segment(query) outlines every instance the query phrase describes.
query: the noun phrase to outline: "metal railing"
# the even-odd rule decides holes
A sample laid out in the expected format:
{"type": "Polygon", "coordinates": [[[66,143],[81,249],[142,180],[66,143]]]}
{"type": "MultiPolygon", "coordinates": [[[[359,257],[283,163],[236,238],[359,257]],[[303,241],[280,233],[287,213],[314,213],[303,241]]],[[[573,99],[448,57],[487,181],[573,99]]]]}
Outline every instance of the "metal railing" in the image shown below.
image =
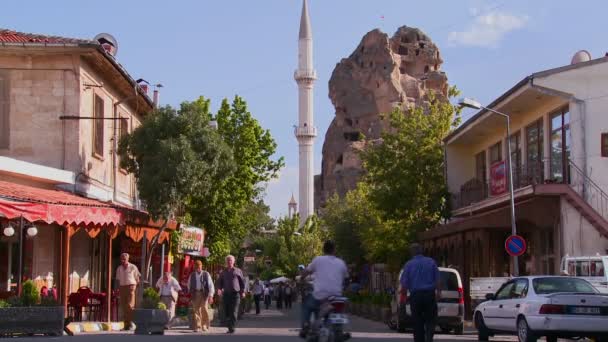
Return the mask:
{"type": "MultiPolygon", "coordinates": [[[[463,184],[459,192],[455,194],[452,194],[452,209],[459,209],[484,200],[491,197],[490,190],[490,186],[489,182],[484,182],[476,178],[473,178],[463,184]]],[[[513,177],[514,189],[522,188],[531,185],[543,183],[544,179],[543,173],[544,167],[542,162],[537,163],[532,163],[528,165],[516,165],[513,169],[513,177]]]]}
{"type": "Polygon", "coordinates": [[[605,219],[608,220],[608,194],[596,183],[589,177],[585,175],[584,171],[570,160],[569,161],[570,186],[588,204],[600,215],[605,219]]]}

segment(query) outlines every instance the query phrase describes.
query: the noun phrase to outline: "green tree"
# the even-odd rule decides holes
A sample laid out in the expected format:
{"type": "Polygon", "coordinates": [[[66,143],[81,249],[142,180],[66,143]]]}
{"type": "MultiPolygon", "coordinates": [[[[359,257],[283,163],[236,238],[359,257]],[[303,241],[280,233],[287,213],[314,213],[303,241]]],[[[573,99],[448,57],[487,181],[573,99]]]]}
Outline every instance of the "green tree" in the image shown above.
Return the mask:
{"type": "MultiPolygon", "coordinates": [[[[189,203],[189,207],[194,223],[199,224],[207,229],[210,249],[212,258],[217,260],[234,250],[234,244],[230,241],[241,241],[255,227],[251,225],[251,203],[257,200],[262,192],[261,184],[267,182],[278,175],[278,171],[285,165],[282,157],[274,161],[272,157],[276,150],[276,143],[268,130],[264,130],[248,110],[246,103],[242,98],[236,96],[231,104],[225,99],[216,115],[219,134],[232,150],[236,164],[236,169],[234,173],[229,175],[213,186],[213,195],[210,201],[203,201],[194,200],[189,203]]],[[[208,104],[207,100],[201,98],[188,105],[197,105],[202,102],[208,104]]]]}
{"type": "MultiPolygon", "coordinates": [[[[459,110],[443,97],[430,94],[423,105],[414,107],[405,113],[397,109],[388,115],[391,129],[382,134],[382,144],[372,145],[361,154],[365,171],[364,182],[368,190],[367,195],[374,208],[378,210],[383,223],[368,230],[365,240],[368,249],[376,249],[376,254],[397,256],[397,259],[405,259],[406,244],[415,239],[416,234],[434,226],[442,220],[450,217],[449,196],[444,177],[444,167],[443,140],[459,122],[459,110]]],[[[458,95],[457,89],[453,87],[448,90],[448,99],[458,95]]]]}
{"type": "Polygon", "coordinates": [[[278,274],[289,277],[296,277],[298,265],[306,265],[310,263],[314,257],[322,254],[322,245],[328,234],[321,229],[319,220],[314,216],[309,217],[305,223],[300,227],[299,218],[296,214],[294,217],[286,217],[279,219],[275,234],[259,237],[255,244],[261,248],[263,255],[258,262],[258,268],[261,272],[263,276],[274,275],[278,274]],[[264,261],[267,257],[273,262],[270,267],[265,265],[264,261]]]}
{"type": "MultiPolygon", "coordinates": [[[[147,210],[153,219],[162,221],[161,234],[166,228],[168,220],[175,217],[183,220],[186,213],[183,209],[185,203],[212,201],[216,184],[222,183],[236,171],[232,152],[219,134],[209,127],[209,102],[202,100],[197,102],[182,104],[178,111],[168,106],[158,109],[146,116],[140,126],[120,140],[118,152],[121,159],[121,167],[135,175],[140,198],[144,201],[147,210]]],[[[160,233],[149,244],[146,267],[143,271],[146,279],[153,251],[157,244],[160,233]]]]}

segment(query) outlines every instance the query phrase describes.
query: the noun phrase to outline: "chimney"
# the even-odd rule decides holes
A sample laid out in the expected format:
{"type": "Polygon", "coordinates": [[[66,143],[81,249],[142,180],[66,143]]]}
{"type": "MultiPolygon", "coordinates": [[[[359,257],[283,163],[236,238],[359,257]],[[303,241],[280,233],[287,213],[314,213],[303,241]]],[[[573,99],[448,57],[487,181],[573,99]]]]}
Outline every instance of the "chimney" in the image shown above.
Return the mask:
{"type": "Polygon", "coordinates": [[[157,89],[156,88],[153,92],[153,103],[155,108],[157,108],[159,104],[159,90],[157,89]]]}

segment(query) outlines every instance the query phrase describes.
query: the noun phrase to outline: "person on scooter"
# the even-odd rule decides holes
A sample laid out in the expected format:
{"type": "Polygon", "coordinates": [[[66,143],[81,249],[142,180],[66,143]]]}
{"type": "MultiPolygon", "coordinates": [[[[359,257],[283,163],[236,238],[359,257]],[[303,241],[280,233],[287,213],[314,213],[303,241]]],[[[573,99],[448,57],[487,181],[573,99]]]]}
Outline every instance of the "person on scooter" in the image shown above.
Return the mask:
{"type": "Polygon", "coordinates": [[[305,338],[310,327],[310,320],[311,314],[316,313],[315,318],[323,301],[330,297],[341,296],[344,288],[344,283],[348,276],[347,266],[343,260],[335,256],[335,243],[329,239],[323,246],[323,251],[324,255],[315,257],[307,268],[301,272],[301,278],[303,279],[310,275],[314,275],[312,296],[308,296],[303,304],[302,309],[301,326],[300,337],[305,338]]]}

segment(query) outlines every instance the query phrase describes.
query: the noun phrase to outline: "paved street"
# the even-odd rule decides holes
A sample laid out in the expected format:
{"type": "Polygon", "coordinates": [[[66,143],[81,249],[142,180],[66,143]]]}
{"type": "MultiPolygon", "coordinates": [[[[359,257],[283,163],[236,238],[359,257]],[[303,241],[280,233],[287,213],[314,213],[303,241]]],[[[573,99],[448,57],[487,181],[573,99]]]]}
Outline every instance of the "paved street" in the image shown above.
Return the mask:
{"type": "MultiPolygon", "coordinates": [[[[248,314],[239,324],[235,335],[228,335],[225,328],[212,328],[211,333],[201,334],[194,334],[189,330],[176,328],[167,332],[165,336],[137,336],[121,332],[91,333],[78,335],[74,337],[65,336],[60,338],[51,338],[55,340],[77,340],[89,342],[107,342],[109,337],[115,342],[119,340],[145,341],[160,340],[198,341],[212,337],[216,341],[236,342],[241,341],[253,342],[294,341],[303,341],[297,337],[298,311],[295,306],[291,311],[280,311],[273,310],[263,311],[261,315],[248,314]]],[[[351,340],[358,341],[396,341],[413,340],[411,333],[400,334],[390,330],[386,325],[357,317],[353,317],[351,328],[354,336],[351,340]]],[[[469,330],[464,336],[444,335],[436,335],[436,341],[472,341],[477,340],[473,330],[469,330]]],[[[491,341],[515,341],[515,337],[496,337],[491,341]]],[[[41,338],[24,338],[19,341],[40,341],[41,338]]]]}

